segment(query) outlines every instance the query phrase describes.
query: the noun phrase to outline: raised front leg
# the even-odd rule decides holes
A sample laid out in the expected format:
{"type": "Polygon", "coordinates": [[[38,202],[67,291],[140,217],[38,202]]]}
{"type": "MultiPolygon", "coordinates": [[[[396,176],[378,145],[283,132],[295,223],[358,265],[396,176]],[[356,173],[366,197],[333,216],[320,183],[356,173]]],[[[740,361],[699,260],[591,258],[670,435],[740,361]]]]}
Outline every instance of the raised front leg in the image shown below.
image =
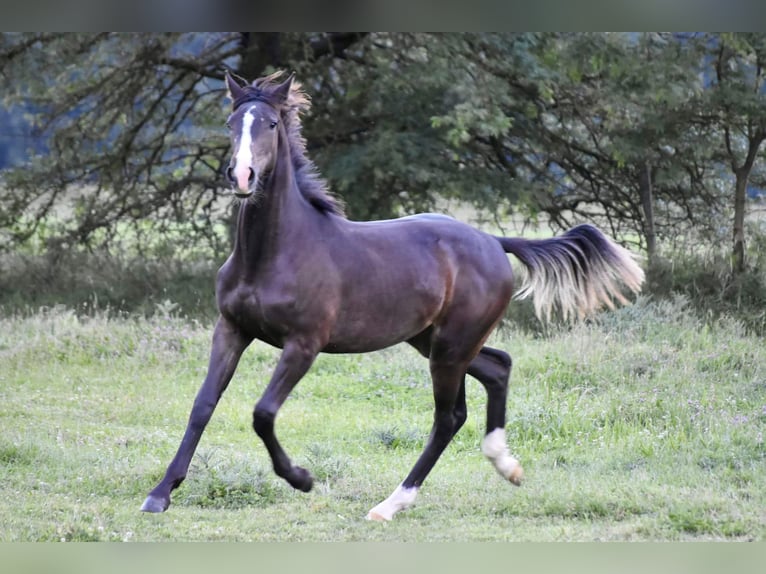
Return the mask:
{"type": "Polygon", "coordinates": [[[214,332],[211,353],[207,375],[195,399],[186,430],[176,455],[168,467],[163,479],[149,494],[141,508],[144,512],[163,512],[170,506],[170,493],[181,484],[185,478],[192,458],[203,432],[210,419],[221,396],[231,379],[242,354],[252,340],[244,336],[224,318],[220,318],[214,332]]]}
{"type": "Polygon", "coordinates": [[[317,354],[314,346],[292,340],[286,344],[267,388],[255,407],[253,415],[253,427],[258,436],[262,439],[271,458],[275,473],[286,480],[294,488],[307,492],[312,489],[313,479],[308,471],[292,464],[289,458],[279,443],[274,432],[274,422],[278,411],[294,387],[308,370],[312,364],[317,354]]]}

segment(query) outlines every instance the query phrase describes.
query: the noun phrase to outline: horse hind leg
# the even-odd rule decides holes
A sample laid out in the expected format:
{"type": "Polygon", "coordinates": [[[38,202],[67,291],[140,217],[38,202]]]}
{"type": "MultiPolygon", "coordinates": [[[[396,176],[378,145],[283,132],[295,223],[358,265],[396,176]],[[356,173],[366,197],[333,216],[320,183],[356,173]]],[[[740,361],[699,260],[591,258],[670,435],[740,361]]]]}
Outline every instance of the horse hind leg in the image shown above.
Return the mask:
{"type": "Polygon", "coordinates": [[[506,352],[484,346],[468,367],[468,374],[479,380],[486,390],[488,398],[487,409],[486,434],[482,442],[481,449],[483,453],[493,464],[498,473],[513,484],[519,487],[523,477],[523,469],[517,460],[509,454],[505,432],[508,383],[512,366],[511,358],[506,352]]]}
{"type": "MultiPolygon", "coordinates": [[[[465,394],[465,384],[466,362],[441,362],[431,354],[431,372],[433,383],[435,405],[433,426],[425,448],[410,473],[389,497],[369,511],[366,519],[380,521],[390,521],[397,512],[407,508],[413,504],[421,485],[438,460],[444,450],[464,423],[467,417],[465,394]]],[[[409,341],[423,354],[429,357],[430,349],[422,339],[409,341]]]]}

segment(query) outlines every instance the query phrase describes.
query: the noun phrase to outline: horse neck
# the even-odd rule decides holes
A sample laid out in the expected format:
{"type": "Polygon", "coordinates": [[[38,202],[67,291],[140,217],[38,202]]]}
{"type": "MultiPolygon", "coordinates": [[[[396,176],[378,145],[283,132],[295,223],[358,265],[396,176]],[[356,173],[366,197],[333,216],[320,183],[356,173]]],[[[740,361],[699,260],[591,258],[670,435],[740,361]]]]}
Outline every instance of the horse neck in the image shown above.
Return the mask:
{"type": "Polygon", "coordinates": [[[264,188],[255,200],[244,202],[240,208],[234,253],[240,255],[243,262],[250,266],[257,263],[261,265],[274,257],[290,231],[304,229],[311,214],[310,207],[301,194],[297,184],[288,140],[281,122],[277,153],[274,168],[264,184],[264,188]]]}

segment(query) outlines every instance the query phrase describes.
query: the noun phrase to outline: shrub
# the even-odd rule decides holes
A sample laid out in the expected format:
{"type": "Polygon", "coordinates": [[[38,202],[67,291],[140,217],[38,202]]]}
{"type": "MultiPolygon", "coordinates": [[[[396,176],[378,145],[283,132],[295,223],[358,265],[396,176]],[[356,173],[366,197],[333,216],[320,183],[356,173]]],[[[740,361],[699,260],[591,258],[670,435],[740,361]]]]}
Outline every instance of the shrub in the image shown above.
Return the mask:
{"type": "Polygon", "coordinates": [[[766,334],[766,272],[756,266],[739,275],[732,274],[729,260],[724,255],[703,256],[677,253],[670,257],[666,257],[658,260],[648,269],[645,292],[657,299],[665,299],[680,295],[686,297],[698,315],[708,321],[717,320],[726,315],[744,324],[749,331],[759,334],[766,334]]]}
{"type": "MultiPolygon", "coordinates": [[[[97,252],[49,250],[41,254],[7,253],[0,255],[0,309],[6,314],[35,311],[41,307],[66,306],[80,315],[107,309],[119,312],[146,316],[169,313],[209,321],[217,316],[214,294],[215,277],[222,260],[181,258],[169,255],[146,258],[97,252]]],[[[643,294],[655,300],[672,300],[679,296],[685,298],[698,316],[708,322],[727,316],[745,325],[746,329],[757,334],[766,334],[766,234],[753,232],[750,236],[749,269],[743,274],[733,275],[725,248],[679,247],[658,257],[648,269],[643,294]]],[[[548,324],[537,319],[530,300],[511,301],[501,326],[542,338],[572,326],[556,317],[548,324]]]]}
{"type": "Polygon", "coordinates": [[[62,252],[49,251],[38,255],[7,253],[0,256],[0,306],[6,314],[33,311],[41,307],[65,306],[76,310],[77,314],[89,314],[106,309],[147,316],[153,314],[160,308],[167,311],[171,305],[173,313],[199,318],[211,318],[215,316],[214,285],[218,264],[209,261],[193,262],[170,258],[154,259],[115,256],[102,252],[90,253],[78,251],[62,252]]]}

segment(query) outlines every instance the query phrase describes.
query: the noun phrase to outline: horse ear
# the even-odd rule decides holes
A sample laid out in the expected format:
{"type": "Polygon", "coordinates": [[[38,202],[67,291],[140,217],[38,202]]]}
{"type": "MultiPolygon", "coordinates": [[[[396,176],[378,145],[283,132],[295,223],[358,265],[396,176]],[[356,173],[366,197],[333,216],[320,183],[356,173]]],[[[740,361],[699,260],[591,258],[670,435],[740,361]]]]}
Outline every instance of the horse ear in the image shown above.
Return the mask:
{"type": "Polygon", "coordinates": [[[242,88],[238,83],[232,76],[228,69],[225,73],[225,83],[227,91],[227,97],[232,100],[233,103],[236,99],[242,96],[244,92],[242,88]]]}
{"type": "Polygon", "coordinates": [[[295,73],[293,71],[285,81],[275,87],[272,92],[273,97],[281,104],[284,104],[287,100],[295,77],[295,73]]]}

